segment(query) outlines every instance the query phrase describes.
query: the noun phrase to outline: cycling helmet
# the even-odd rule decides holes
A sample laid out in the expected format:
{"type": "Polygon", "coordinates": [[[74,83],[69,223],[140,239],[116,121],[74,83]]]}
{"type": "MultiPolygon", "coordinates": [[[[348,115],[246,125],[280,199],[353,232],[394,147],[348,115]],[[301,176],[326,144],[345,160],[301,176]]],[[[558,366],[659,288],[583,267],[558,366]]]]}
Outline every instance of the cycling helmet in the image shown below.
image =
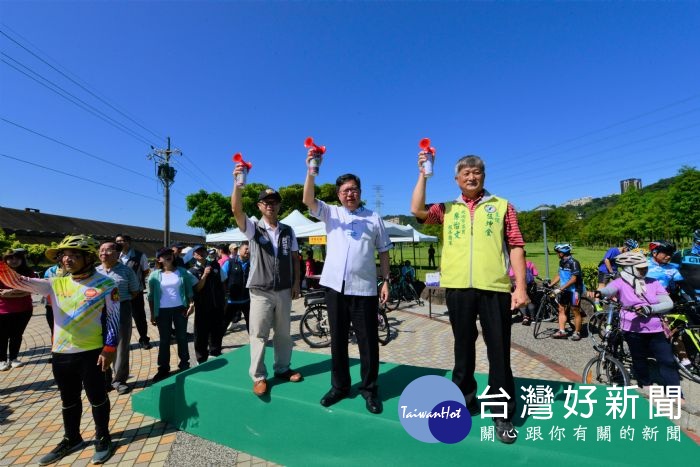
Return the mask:
{"type": "Polygon", "coordinates": [[[642,253],[629,251],[621,254],[615,257],[615,262],[618,266],[623,267],[632,267],[641,265],[648,266],[647,259],[642,253]]]}
{"type": "Polygon", "coordinates": [[[555,252],[561,253],[567,255],[571,253],[572,249],[571,245],[568,243],[557,243],[554,248],[555,252]]]}
{"type": "Polygon", "coordinates": [[[674,244],[661,240],[657,241],[652,241],[649,245],[649,250],[651,253],[658,252],[664,253],[667,255],[672,256],[676,249],[674,244]]]}
{"type": "Polygon", "coordinates": [[[633,250],[639,247],[638,242],[633,239],[626,239],[623,244],[624,246],[628,248],[628,250],[633,250]]]}
{"type": "Polygon", "coordinates": [[[99,246],[99,242],[87,235],[68,235],[55,247],[47,249],[45,254],[48,259],[53,262],[57,262],[59,253],[66,249],[80,250],[92,255],[96,258],[98,257],[99,246]]]}
{"type": "Polygon", "coordinates": [[[700,242],[700,229],[696,229],[693,234],[693,238],[695,243],[696,243],[700,242]]]}

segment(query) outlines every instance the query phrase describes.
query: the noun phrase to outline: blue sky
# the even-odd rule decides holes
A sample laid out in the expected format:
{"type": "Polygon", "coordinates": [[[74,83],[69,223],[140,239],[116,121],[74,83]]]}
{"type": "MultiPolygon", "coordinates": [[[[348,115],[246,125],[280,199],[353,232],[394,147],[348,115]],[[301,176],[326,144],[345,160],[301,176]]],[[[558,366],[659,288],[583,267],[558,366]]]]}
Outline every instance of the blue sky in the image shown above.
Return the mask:
{"type": "Polygon", "coordinates": [[[408,214],[411,191],[417,177],[415,160],[420,137],[430,137],[438,151],[434,176],[428,187],[428,201],[443,201],[457,196],[452,169],[457,158],[471,153],[483,156],[487,166],[487,188],[526,210],[543,203],[559,204],[581,196],[602,196],[619,191],[619,179],[640,177],[645,185],[675,174],[682,165],[696,165],[700,157],[700,3],[562,2],[555,3],[419,2],[0,2],[0,30],[110,103],[104,103],[1,34],[0,91],[0,205],[15,208],[33,207],[44,212],[162,228],[163,208],[149,146],[164,147],[166,135],[185,155],[175,159],[178,172],[172,194],[171,227],[174,231],[199,232],[186,226],[185,195],[202,189],[230,194],[232,154],[240,151],[255,164],[248,179],[276,187],[303,182],[306,135],[329,148],[317,182],[331,184],[340,173],[355,172],[363,179],[363,199],[375,206],[375,186],[382,186],[383,214],[408,214]],[[14,69],[42,76],[122,125],[121,131],[14,69]],[[83,151],[79,152],[20,128],[17,124],[83,151]],[[39,167],[35,164],[79,176],[81,180],[39,167]]]}

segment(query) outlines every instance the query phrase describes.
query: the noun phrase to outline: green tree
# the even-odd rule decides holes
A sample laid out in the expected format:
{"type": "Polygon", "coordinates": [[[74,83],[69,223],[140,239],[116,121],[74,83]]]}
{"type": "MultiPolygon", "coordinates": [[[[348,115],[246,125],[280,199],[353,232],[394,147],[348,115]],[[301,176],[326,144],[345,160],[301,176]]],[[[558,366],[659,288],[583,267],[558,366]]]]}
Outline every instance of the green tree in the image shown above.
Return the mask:
{"type": "Polygon", "coordinates": [[[234,221],[231,211],[230,204],[230,199],[217,192],[208,193],[204,190],[186,196],[187,210],[193,212],[192,216],[187,223],[190,227],[201,228],[207,233],[220,232],[225,230],[233,225],[234,221]]]}
{"type": "Polygon", "coordinates": [[[6,251],[11,248],[16,239],[14,234],[7,235],[4,230],[0,229],[0,255],[6,251]]]}
{"type": "Polygon", "coordinates": [[[690,236],[695,229],[700,228],[700,172],[693,167],[684,166],[680,169],[675,181],[669,188],[667,192],[668,200],[668,208],[666,212],[668,213],[669,234],[673,240],[679,243],[681,239],[690,236]]]}

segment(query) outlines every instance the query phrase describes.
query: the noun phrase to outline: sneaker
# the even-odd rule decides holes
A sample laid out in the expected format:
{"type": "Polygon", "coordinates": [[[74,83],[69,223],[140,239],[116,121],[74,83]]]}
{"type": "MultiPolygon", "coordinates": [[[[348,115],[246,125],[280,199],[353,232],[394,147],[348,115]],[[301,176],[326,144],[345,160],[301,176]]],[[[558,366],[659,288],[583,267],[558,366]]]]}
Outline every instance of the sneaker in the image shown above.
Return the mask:
{"type": "Polygon", "coordinates": [[[84,442],[82,439],[72,442],[68,438],[63,438],[59,444],[54,449],[39,460],[39,465],[42,466],[52,464],[72,453],[80,449],[84,446],[84,442]]]}
{"type": "Polygon", "coordinates": [[[10,361],[11,368],[18,368],[24,365],[24,363],[18,359],[15,359],[10,361]]]}
{"type": "Polygon", "coordinates": [[[117,382],[113,384],[113,388],[117,391],[117,393],[121,395],[126,394],[130,392],[130,387],[126,384],[122,382],[117,382]]]}
{"type": "Polygon", "coordinates": [[[496,435],[500,441],[506,444],[510,444],[514,443],[517,439],[518,434],[512,423],[509,421],[504,420],[500,418],[495,418],[494,420],[496,431],[496,435]]]}
{"type": "Polygon", "coordinates": [[[10,369],[11,365],[9,361],[3,361],[1,362],[0,363],[0,371],[6,371],[10,369]]]}
{"type": "Polygon", "coordinates": [[[578,332],[574,332],[570,338],[570,340],[575,341],[580,341],[581,339],[581,337],[579,333],[578,332]]]}
{"type": "Polygon", "coordinates": [[[112,455],[114,451],[114,447],[110,437],[109,436],[105,436],[97,439],[95,445],[95,452],[92,458],[92,464],[102,464],[108,460],[112,455]]]}
{"type": "Polygon", "coordinates": [[[689,371],[691,370],[693,365],[691,361],[687,358],[683,358],[681,361],[681,365],[687,370],[689,371]]]}
{"type": "Polygon", "coordinates": [[[552,337],[552,338],[557,339],[566,339],[568,338],[568,334],[564,331],[563,330],[559,330],[553,334],[552,337]]]}
{"type": "Polygon", "coordinates": [[[526,317],[522,319],[521,325],[526,326],[530,326],[531,324],[531,320],[527,317],[526,317]]]}

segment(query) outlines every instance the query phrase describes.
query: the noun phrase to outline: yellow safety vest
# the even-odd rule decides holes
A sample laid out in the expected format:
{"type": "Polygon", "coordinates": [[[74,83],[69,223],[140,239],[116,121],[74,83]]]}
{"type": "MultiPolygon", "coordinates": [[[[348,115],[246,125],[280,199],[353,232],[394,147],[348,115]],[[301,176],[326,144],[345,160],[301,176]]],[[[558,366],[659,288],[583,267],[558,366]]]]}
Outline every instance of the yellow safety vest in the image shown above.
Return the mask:
{"type": "Polygon", "coordinates": [[[501,292],[510,292],[511,284],[507,272],[509,263],[505,238],[505,225],[504,220],[507,213],[507,200],[492,195],[480,200],[474,211],[474,219],[471,218],[469,209],[465,204],[457,202],[446,203],[443,227],[443,243],[440,286],[448,288],[473,288],[501,292]]]}

